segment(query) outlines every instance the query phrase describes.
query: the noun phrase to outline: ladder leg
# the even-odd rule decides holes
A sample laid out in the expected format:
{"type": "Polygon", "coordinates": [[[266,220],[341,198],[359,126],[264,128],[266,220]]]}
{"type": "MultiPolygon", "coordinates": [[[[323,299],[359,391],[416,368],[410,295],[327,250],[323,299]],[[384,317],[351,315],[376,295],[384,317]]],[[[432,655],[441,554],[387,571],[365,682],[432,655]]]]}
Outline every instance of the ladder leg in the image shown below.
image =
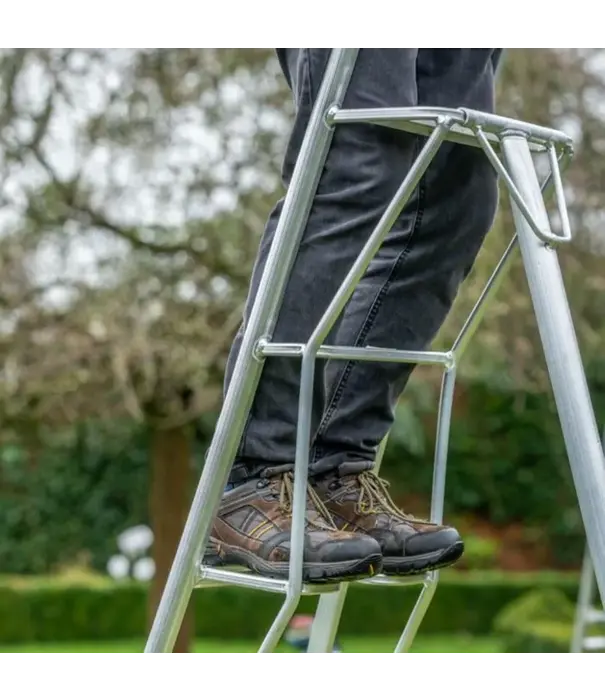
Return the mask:
{"type": "Polygon", "coordinates": [[[180,628],[194,582],[196,560],[206,545],[210,531],[246,421],[263,364],[255,350],[260,339],[271,335],[291,267],[294,260],[330,144],[332,131],[325,118],[330,106],[342,102],[355,62],[358,49],[333,49],[294,171],[275,236],[230,384],[208,453],[205,465],[166,586],[159,605],[145,650],[146,653],[171,652],[180,628]]]}
{"type": "MultiPolygon", "coordinates": [[[[523,212],[511,197],[512,209],[533,304],[577,494],[601,598],[605,599],[605,459],[594,414],[556,252],[539,240],[523,212]]],[[[517,132],[503,133],[502,146],[509,175],[538,226],[546,232],[549,228],[549,222],[526,136],[517,132]]]]}
{"type": "Polygon", "coordinates": [[[307,651],[309,653],[331,653],[333,650],[340,621],[348,589],[349,584],[343,583],[336,592],[322,594],[319,598],[316,615],[312,625],[307,651]]]}
{"type": "Polygon", "coordinates": [[[594,572],[588,548],[586,548],[584,554],[576,612],[572,639],[570,653],[582,653],[588,616],[594,595],[594,572]]]}

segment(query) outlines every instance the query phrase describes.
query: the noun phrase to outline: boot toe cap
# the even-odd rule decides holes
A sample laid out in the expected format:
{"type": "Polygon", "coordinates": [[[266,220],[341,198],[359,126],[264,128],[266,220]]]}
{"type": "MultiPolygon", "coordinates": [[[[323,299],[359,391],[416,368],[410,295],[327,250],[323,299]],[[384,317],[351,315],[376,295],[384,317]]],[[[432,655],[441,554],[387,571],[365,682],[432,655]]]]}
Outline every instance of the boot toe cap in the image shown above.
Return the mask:
{"type": "Polygon", "coordinates": [[[444,527],[442,528],[414,535],[405,541],[405,554],[408,556],[416,556],[435,553],[449,548],[458,545],[462,546],[462,540],[457,530],[452,527],[444,527]]]}

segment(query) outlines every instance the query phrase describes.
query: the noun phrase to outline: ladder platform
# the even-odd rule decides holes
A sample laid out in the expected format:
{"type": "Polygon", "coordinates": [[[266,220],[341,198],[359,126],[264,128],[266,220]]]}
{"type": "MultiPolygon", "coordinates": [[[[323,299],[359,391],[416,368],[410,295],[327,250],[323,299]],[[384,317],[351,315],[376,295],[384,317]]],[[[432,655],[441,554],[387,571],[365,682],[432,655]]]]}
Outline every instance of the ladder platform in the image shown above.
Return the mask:
{"type": "MultiPolygon", "coordinates": [[[[429,365],[443,365],[447,367],[453,367],[455,360],[453,353],[449,351],[444,352],[430,351],[411,351],[369,346],[364,347],[321,345],[314,356],[321,359],[346,360],[357,360],[381,362],[407,363],[429,365]]],[[[303,357],[307,345],[300,343],[275,343],[262,340],[257,344],[256,353],[258,357],[303,357]]]]}
{"type": "MultiPolygon", "coordinates": [[[[227,585],[231,585],[269,592],[286,594],[289,586],[288,579],[277,579],[250,573],[242,567],[216,567],[200,566],[198,570],[198,576],[194,588],[209,588],[227,585]]],[[[390,576],[380,575],[352,582],[356,584],[363,585],[398,587],[416,585],[422,585],[433,581],[435,576],[434,572],[429,572],[425,574],[405,576],[390,576]]],[[[302,595],[318,595],[339,591],[340,583],[311,584],[303,584],[302,595]]]]}
{"type": "Polygon", "coordinates": [[[545,151],[551,143],[568,150],[572,149],[572,139],[561,131],[491,114],[463,108],[456,109],[433,107],[404,107],[365,109],[341,109],[334,107],[329,111],[329,124],[356,123],[370,123],[426,136],[430,135],[442,120],[448,120],[452,125],[445,138],[449,141],[472,147],[480,147],[476,134],[477,127],[482,130],[493,147],[498,148],[500,144],[500,133],[504,131],[519,131],[526,136],[531,150],[538,152],[545,151]]]}

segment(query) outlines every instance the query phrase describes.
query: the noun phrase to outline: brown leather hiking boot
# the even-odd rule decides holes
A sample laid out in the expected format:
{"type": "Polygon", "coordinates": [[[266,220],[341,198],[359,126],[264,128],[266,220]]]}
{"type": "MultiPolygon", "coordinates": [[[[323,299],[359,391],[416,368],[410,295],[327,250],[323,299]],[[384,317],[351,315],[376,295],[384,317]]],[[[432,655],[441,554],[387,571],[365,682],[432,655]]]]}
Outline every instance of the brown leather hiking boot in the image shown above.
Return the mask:
{"type": "Polygon", "coordinates": [[[339,467],[336,474],[327,475],[316,483],[317,493],[322,500],[337,527],[342,531],[364,533],[373,537],[380,544],[383,556],[383,574],[410,575],[451,565],[460,558],[464,550],[464,545],[456,529],[446,526],[441,526],[422,521],[404,513],[394,504],[388,492],[388,483],[369,470],[367,465],[345,464],[339,467]]]}
{"type": "MultiPolygon", "coordinates": [[[[293,477],[290,466],[268,468],[258,477],[224,494],[213,528],[204,560],[206,565],[235,565],[244,566],[262,575],[275,578],[288,578],[292,516],[293,477]]],[[[348,580],[370,577],[380,572],[382,557],[379,544],[374,539],[362,533],[342,532],[337,529],[317,496],[309,485],[307,502],[305,542],[303,556],[303,581],[308,582],[320,582],[348,580]]]]}

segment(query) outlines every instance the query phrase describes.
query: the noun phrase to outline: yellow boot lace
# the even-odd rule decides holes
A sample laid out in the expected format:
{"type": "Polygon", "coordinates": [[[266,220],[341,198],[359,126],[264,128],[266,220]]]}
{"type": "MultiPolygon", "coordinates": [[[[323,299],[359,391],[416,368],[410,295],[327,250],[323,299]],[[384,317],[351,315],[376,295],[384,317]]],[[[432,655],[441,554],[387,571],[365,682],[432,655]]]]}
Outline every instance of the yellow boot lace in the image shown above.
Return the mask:
{"type": "MultiPolygon", "coordinates": [[[[307,495],[311,503],[321,518],[325,519],[325,523],[318,520],[308,520],[311,524],[321,529],[328,530],[337,530],[331,515],[313,488],[307,483],[307,495]]],[[[281,480],[279,499],[279,505],[284,513],[291,514],[293,510],[293,495],[294,481],[292,473],[287,472],[282,475],[281,480]]]]}
{"type": "Polygon", "coordinates": [[[397,506],[394,502],[388,491],[390,484],[387,480],[381,478],[375,473],[371,471],[367,471],[359,474],[357,478],[360,486],[359,496],[356,507],[359,513],[365,515],[385,513],[397,518],[402,518],[410,521],[423,522],[418,520],[412,515],[406,513],[397,506]]]}

